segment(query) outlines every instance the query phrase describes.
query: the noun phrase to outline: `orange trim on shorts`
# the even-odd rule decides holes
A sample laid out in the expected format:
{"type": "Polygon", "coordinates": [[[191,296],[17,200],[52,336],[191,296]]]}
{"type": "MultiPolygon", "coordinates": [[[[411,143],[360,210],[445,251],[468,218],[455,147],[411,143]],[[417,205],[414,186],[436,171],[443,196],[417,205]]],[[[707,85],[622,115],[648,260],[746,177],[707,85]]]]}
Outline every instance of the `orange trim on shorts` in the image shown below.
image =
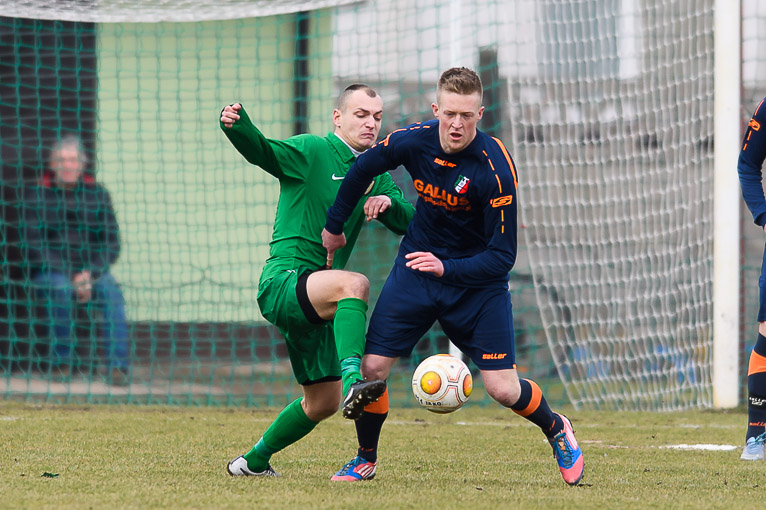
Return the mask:
{"type": "Polygon", "coordinates": [[[518,411],[514,410],[515,413],[523,417],[527,417],[533,413],[538,409],[542,399],[542,392],[539,386],[534,381],[530,380],[525,380],[530,384],[532,392],[532,396],[529,403],[525,409],[518,411]]]}
{"type": "Polygon", "coordinates": [[[374,414],[386,414],[389,410],[389,395],[387,387],[385,391],[378,400],[372,403],[367,405],[364,409],[364,411],[374,414]]]}
{"type": "Polygon", "coordinates": [[[748,369],[748,375],[766,372],[766,356],[761,355],[752,350],[750,357],[748,369]]]}

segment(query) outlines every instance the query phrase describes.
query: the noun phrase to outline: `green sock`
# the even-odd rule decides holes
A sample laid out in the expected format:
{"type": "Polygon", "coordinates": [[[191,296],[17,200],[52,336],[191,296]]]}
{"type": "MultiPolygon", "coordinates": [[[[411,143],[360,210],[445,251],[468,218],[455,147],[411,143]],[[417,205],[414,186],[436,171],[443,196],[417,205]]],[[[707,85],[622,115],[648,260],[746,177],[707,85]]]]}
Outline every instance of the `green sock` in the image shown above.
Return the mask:
{"type": "Polygon", "coordinates": [[[350,384],[361,378],[360,368],[360,361],[364,351],[368,304],[364,300],[356,298],[345,298],[338,301],[337,309],[333,321],[333,328],[338,356],[341,363],[341,373],[343,381],[343,395],[347,393],[350,384]]]}
{"type": "Polygon", "coordinates": [[[243,456],[247,462],[249,470],[256,472],[262,472],[268,467],[271,456],[279,451],[301,439],[313,430],[317,424],[308,418],[304,412],[301,405],[302,397],[297,399],[284,408],[278,416],[266,430],[263,436],[253,448],[243,456]]]}
{"type": "Polygon", "coordinates": [[[341,360],[342,383],[343,389],[342,395],[347,395],[350,385],[360,379],[362,379],[360,369],[361,359],[354,356],[341,360]]]}

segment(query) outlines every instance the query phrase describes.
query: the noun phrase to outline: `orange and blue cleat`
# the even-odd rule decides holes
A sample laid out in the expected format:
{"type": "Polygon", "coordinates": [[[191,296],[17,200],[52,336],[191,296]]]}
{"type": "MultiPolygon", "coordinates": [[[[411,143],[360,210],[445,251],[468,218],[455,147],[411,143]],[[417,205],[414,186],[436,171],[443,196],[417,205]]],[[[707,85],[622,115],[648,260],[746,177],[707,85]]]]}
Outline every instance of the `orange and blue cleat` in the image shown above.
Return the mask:
{"type": "Polygon", "coordinates": [[[353,460],[343,466],[331,479],[333,481],[348,481],[352,482],[357,481],[370,480],[374,478],[376,473],[376,463],[369,462],[365,459],[357,455],[353,460]]]}
{"type": "Polygon", "coordinates": [[[579,484],[583,475],[584,469],[584,461],[582,452],[577,443],[571,423],[564,415],[559,414],[564,424],[564,430],[553,438],[549,440],[563,478],[566,483],[573,486],[579,484]]]}

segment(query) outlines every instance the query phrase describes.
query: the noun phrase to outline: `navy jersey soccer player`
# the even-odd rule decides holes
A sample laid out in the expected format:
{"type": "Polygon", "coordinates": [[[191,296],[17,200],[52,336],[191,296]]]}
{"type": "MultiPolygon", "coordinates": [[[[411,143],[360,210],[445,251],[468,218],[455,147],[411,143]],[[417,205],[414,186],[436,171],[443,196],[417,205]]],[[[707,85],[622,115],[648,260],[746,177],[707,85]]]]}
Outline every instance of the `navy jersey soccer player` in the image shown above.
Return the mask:
{"type": "Polygon", "coordinates": [[[333,206],[328,213],[327,231],[340,232],[353,200],[380,173],[404,165],[411,176],[418,195],[415,214],[400,245],[394,268],[371,319],[365,352],[395,357],[406,356],[435,320],[439,320],[451,340],[482,369],[515,368],[514,359],[512,315],[508,295],[508,275],[515,261],[517,240],[516,177],[512,159],[502,142],[476,130],[475,139],[459,152],[448,154],[440,146],[438,120],[433,120],[394,131],[363,155],[346,177],[333,206]],[[439,276],[407,267],[407,253],[430,252],[443,263],[443,273],[439,276]],[[438,293],[433,301],[418,294],[420,290],[427,295],[438,293]],[[488,307],[486,295],[498,296],[488,307]],[[484,289],[482,293],[464,290],[484,289]]]}
{"type": "MultiPolygon", "coordinates": [[[[513,323],[507,275],[515,263],[517,244],[517,175],[511,156],[501,141],[485,134],[475,128],[483,113],[481,83],[477,74],[467,68],[453,68],[442,73],[437,88],[437,103],[432,105],[436,120],[408,126],[393,132],[362,155],[348,171],[328,215],[322,238],[329,257],[344,244],[342,225],[374,176],[403,165],[410,174],[418,194],[415,214],[401,243],[399,253],[371,317],[362,369],[364,378],[385,380],[397,358],[408,354],[436,320],[452,342],[480,368],[485,389],[492,398],[539,426],[549,439],[565,482],[571,485],[579,484],[583,471],[583,457],[568,418],[551,411],[538,385],[527,379],[519,380],[515,367],[513,323]]],[[[376,474],[377,444],[388,410],[387,392],[379,401],[367,407],[356,424],[359,447],[356,457],[333,476],[333,480],[352,481],[371,479],[376,474]]]]}
{"type": "MultiPolygon", "coordinates": [[[[758,325],[758,338],[749,358],[748,375],[748,425],[746,433],[746,443],[740,459],[745,460],[764,460],[764,443],[766,443],[766,248],[764,248],[763,260],[759,282],[760,297],[757,317],[758,325]]],[[[766,202],[762,182],[762,168],[766,155],[766,107],[763,99],[758,106],[749,122],[742,144],[737,167],[743,197],[753,217],[755,224],[766,231],[766,202]]]]}

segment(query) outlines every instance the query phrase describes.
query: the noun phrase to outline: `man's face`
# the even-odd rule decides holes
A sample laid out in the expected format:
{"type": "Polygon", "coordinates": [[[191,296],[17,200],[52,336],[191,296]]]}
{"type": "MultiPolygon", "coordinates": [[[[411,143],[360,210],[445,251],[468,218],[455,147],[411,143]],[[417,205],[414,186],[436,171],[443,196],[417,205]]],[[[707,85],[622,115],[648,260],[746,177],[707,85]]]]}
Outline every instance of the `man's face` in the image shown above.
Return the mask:
{"type": "Polygon", "coordinates": [[[336,108],[333,112],[333,120],[336,127],[334,132],[342,137],[351,147],[358,151],[363,151],[371,147],[376,141],[380,130],[382,117],[382,100],[380,96],[370,97],[363,90],[355,90],[348,98],[341,110],[336,108]]]}
{"type": "Polygon", "coordinates": [[[83,162],[78,149],[75,145],[65,145],[52,155],[50,163],[50,168],[53,172],[57,181],[62,185],[67,187],[71,187],[76,185],[83,171],[83,162]]]}
{"type": "Polygon", "coordinates": [[[446,154],[460,152],[472,142],[476,135],[476,127],[483,114],[484,108],[481,104],[481,98],[479,93],[465,95],[452,92],[442,92],[437,93],[437,103],[432,104],[434,116],[439,120],[439,138],[442,149],[446,154]]]}

